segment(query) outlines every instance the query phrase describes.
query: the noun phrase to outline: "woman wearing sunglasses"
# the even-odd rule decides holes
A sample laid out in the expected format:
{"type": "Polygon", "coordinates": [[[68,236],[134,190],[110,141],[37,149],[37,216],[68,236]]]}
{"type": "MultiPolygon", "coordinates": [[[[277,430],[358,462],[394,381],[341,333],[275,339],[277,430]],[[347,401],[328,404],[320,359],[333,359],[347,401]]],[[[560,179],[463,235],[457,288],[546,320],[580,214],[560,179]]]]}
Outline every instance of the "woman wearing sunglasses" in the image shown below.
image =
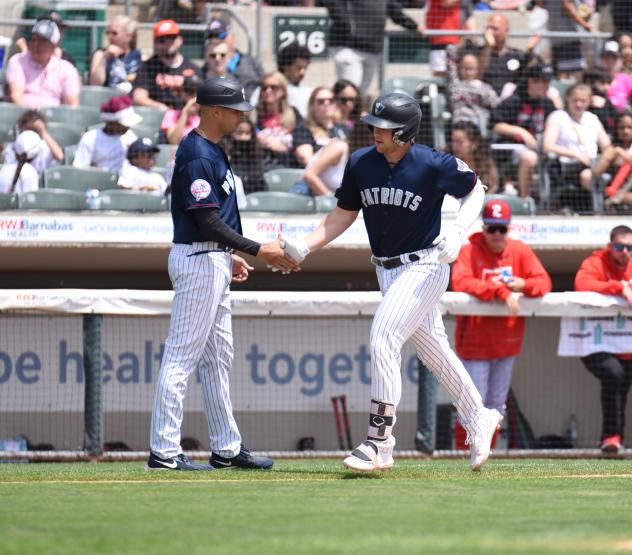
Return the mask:
{"type": "Polygon", "coordinates": [[[340,79],[333,85],[332,89],[335,99],[335,108],[334,113],[335,121],[343,126],[350,131],[358,120],[361,114],[361,110],[362,100],[360,91],[354,83],[345,79],[340,79]]]}
{"type": "MultiPolygon", "coordinates": [[[[489,200],[483,208],[483,231],[475,233],[469,237],[469,244],[462,248],[452,270],[452,290],[470,294],[483,301],[501,301],[506,304],[510,315],[506,317],[490,316],[457,316],[455,336],[456,351],[481,395],[485,407],[505,413],[507,395],[510,387],[514,360],[521,350],[525,327],[525,318],[516,316],[520,308],[519,294],[531,297],[538,297],[550,292],[552,287],[550,277],[531,248],[521,241],[507,238],[511,216],[511,206],[502,200],[489,200]]],[[[456,449],[465,449],[466,432],[458,422],[455,428],[456,449]]],[[[497,433],[491,443],[494,449],[497,433]]]]}
{"type": "MultiPolygon", "coordinates": [[[[600,449],[605,453],[618,454],[623,448],[626,404],[628,392],[632,383],[632,353],[620,353],[596,352],[581,358],[585,366],[601,383],[602,429],[600,449]]],[[[607,295],[622,296],[632,308],[632,228],[622,225],[611,229],[609,244],[603,249],[595,252],[584,260],[575,277],[575,291],[592,291],[607,295]]]]}

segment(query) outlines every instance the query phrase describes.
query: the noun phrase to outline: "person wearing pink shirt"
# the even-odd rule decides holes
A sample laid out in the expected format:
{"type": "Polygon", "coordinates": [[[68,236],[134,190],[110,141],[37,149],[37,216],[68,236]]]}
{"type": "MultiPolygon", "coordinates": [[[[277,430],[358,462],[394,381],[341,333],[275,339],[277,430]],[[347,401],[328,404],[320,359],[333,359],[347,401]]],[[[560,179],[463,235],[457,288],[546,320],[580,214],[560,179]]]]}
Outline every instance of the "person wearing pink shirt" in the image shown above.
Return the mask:
{"type": "Polygon", "coordinates": [[[161,125],[161,131],[165,134],[168,144],[179,144],[183,137],[199,125],[200,120],[199,113],[199,106],[196,101],[197,90],[202,80],[197,74],[184,78],[183,88],[181,92],[182,100],[184,104],[181,109],[172,108],[165,112],[161,125]]]}
{"type": "Polygon", "coordinates": [[[80,77],[75,67],[66,61],[53,54],[62,37],[58,26],[53,20],[45,19],[36,22],[32,29],[32,36],[26,53],[17,54],[11,57],[8,63],[5,78],[10,101],[26,108],[37,109],[64,104],[75,106],[79,105],[80,77]]]}
{"type": "Polygon", "coordinates": [[[603,49],[600,56],[600,65],[606,69],[612,77],[612,81],[607,91],[608,98],[616,109],[620,112],[622,112],[629,108],[632,97],[632,76],[622,72],[622,54],[618,43],[614,40],[608,40],[604,45],[603,49]]]}

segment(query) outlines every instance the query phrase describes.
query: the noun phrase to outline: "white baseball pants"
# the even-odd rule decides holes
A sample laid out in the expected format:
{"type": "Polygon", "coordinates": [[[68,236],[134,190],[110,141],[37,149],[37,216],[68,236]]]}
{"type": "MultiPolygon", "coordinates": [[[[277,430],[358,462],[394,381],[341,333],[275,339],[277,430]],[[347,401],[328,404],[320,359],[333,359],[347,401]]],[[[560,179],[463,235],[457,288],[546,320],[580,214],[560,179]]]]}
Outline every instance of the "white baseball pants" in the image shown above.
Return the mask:
{"type": "Polygon", "coordinates": [[[510,386],[512,377],[512,370],[515,358],[514,356],[491,360],[463,360],[463,364],[483,399],[483,403],[486,408],[498,410],[501,414],[505,414],[506,408],[506,401],[510,386]]]}
{"type": "Polygon", "coordinates": [[[169,331],[156,387],[151,426],[151,451],[160,457],[169,458],[181,453],[180,443],[184,400],[189,377],[197,368],[202,388],[204,410],[208,423],[211,451],[225,457],[233,457],[240,451],[241,436],[234,418],[229,393],[229,375],[233,358],[233,343],[229,289],[232,278],[232,261],[230,253],[217,250],[217,243],[201,242],[190,245],[176,244],[171,249],[168,265],[169,274],[175,293],[173,300],[169,331]]]}
{"type": "Polygon", "coordinates": [[[406,340],[410,339],[416,347],[418,355],[449,393],[459,415],[463,422],[473,422],[482,406],[481,396],[459,358],[450,347],[438,303],[448,284],[450,271],[449,266],[438,262],[438,249],[431,248],[416,252],[422,257],[419,261],[407,263],[394,269],[385,269],[376,265],[377,276],[383,298],[373,320],[370,335],[371,367],[371,393],[372,399],[398,405],[401,398],[401,350],[406,340]]]}

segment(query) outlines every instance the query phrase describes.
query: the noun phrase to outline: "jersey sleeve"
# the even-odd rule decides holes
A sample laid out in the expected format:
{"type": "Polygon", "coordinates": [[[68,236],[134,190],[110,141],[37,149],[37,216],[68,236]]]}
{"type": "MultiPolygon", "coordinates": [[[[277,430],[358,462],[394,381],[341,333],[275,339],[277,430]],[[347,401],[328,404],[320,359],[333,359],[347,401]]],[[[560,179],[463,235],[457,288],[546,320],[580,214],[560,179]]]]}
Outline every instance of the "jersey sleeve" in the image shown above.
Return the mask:
{"type": "Polygon", "coordinates": [[[473,188],[477,181],[477,175],[466,163],[450,154],[433,151],[434,162],[437,172],[437,186],[448,194],[457,198],[461,198],[467,196],[473,188]]]}
{"type": "Polygon", "coordinates": [[[338,206],[343,209],[350,211],[359,211],[362,207],[361,198],[359,189],[356,185],[351,170],[353,161],[349,160],[346,165],[342,180],[340,187],[336,190],[335,195],[338,199],[338,206]]]}
{"type": "Polygon", "coordinates": [[[219,187],[221,183],[217,174],[217,169],[214,163],[210,160],[206,158],[197,158],[190,161],[183,170],[181,182],[183,190],[181,191],[183,203],[185,210],[201,208],[215,208],[220,207],[219,187]]]}

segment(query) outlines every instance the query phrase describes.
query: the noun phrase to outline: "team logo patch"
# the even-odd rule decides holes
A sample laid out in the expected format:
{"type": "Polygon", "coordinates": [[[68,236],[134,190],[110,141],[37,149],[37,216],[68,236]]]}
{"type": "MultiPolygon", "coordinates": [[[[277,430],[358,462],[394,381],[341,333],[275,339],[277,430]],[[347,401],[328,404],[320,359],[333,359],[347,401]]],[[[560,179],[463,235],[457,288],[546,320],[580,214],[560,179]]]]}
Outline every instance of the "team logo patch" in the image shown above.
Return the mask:
{"type": "Polygon", "coordinates": [[[190,189],[191,193],[197,202],[206,198],[210,195],[211,191],[211,186],[206,180],[202,179],[197,179],[191,184],[190,189]]]}
{"type": "Polygon", "coordinates": [[[375,115],[379,115],[383,110],[385,108],[384,104],[380,101],[377,101],[374,107],[374,111],[375,115]]]}
{"type": "Polygon", "coordinates": [[[455,157],[455,159],[457,163],[457,170],[463,172],[472,172],[471,168],[468,166],[469,165],[457,157],[455,157]]]}

